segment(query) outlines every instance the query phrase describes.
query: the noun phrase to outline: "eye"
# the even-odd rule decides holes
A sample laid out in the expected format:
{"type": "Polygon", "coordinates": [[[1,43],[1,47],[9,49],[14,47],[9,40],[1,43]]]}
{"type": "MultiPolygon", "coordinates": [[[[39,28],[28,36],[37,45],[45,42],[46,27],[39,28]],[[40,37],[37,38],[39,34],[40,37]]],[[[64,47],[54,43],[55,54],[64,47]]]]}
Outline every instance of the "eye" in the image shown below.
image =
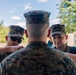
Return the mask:
{"type": "Polygon", "coordinates": [[[64,37],[62,36],[57,37],[60,39],[61,39],[64,37]]]}
{"type": "Polygon", "coordinates": [[[56,37],[53,37],[53,39],[56,39],[56,37]]]}

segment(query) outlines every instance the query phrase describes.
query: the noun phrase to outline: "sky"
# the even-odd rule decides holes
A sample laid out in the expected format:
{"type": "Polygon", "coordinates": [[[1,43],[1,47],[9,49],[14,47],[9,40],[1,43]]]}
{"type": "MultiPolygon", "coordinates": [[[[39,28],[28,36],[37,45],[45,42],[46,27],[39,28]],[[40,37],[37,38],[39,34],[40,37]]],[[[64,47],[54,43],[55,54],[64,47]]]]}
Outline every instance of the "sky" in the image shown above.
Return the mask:
{"type": "Polygon", "coordinates": [[[58,7],[59,6],[55,6],[61,2],[61,0],[0,0],[0,23],[3,19],[3,22],[4,20],[3,25],[7,27],[11,25],[18,25],[24,28],[27,26],[25,26],[25,22],[24,13],[25,13],[32,10],[42,10],[47,11],[51,13],[50,18],[50,26],[55,23],[58,23],[59,21],[59,19],[57,17],[59,12],[58,7]]]}

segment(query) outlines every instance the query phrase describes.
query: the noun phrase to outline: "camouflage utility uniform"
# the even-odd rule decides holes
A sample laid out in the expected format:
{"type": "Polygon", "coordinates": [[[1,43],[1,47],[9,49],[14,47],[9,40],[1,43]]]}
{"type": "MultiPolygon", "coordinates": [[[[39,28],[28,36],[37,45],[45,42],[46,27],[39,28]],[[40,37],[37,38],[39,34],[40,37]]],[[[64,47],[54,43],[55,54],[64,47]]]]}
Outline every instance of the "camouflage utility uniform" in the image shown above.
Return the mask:
{"type": "MultiPolygon", "coordinates": [[[[76,47],[73,46],[73,47],[66,45],[66,47],[64,51],[64,52],[68,52],[71,53],[76,54],[76,47]]],[[[56,47],[53,48],[58,49],[56,47]]]]}
{"type": "Polygon", "coordinates": [[[0,67],[0,75],[76,75],[75,72],[75,65],[73,61],[61,51],[50,48],[45,42],[32,42],[28,45],[26,46],[28,47],[19,50],[13,53],[1,62],[0,67]]]}
{"type": "MultiPolygon", "coordinates": [[[[55,35],[65,35],[66,38],[66,34],[65,28],[66,30],[65,25],[57,24],[55,24],[51,26],[52,33],[52,37],[55,35]]],[[[65,42],[66,48],[64,50],[62,49],[64,52],[68,52],[71,53],[76,54],[76,47],[72,46],[74,47],[68,46],[65,42]]],[[[55,47],[54,47],[55,49],[57,48],[55,47]]],[[[59,36],[59,38],[60,38],[60,37],[59,36]]],[[[66,39],[66,40],[67,40],[68,39],[66,39]]]]}
{"type": "MultiPolygon", "coordinates": [[[[24,32],[24,28],[21,27],[17,25],[11,25],[10,24],[9,29],[8,37],[13,36],[14,37],[18,37],[22,39],[25,39],[23,38],[24,32]]],[[[7,51],[4,53],[0,53],[0,62],[6,57],[12,53],[13,52],[7,52],[7,51]]],[[[15,46],[15,44],[10,45],[13,46],[15,46]]],[[[7,46],[10,46],[7,44],[6,42],[7,46]]],[[[19,42],[18,46],[20,44],[19,42]]],[[[14,40],[16,41],[15,38],[14,40]]],[[[8,43],[8,40],[7,41],[8,43]]]]}
{"type": "Polygon", "coordinates": [[[0,54],[0,62],[6,57],[12,53],[13,52],[5,52],[7,53],[0,54]]]}

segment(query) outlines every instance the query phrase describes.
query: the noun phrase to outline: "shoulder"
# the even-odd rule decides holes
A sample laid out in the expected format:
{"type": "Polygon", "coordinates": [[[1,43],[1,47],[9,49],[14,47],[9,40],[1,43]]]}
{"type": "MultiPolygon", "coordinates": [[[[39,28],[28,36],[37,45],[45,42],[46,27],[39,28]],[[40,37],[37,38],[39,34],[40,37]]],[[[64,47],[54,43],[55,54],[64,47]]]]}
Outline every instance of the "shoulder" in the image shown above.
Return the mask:
{"type": "MultiPolygon", "coordinates": [[[[3,72],[0,72],[0,73],[4,72],[3,73],[8,69],[11,71],[6,73],[8,73],[15,71],[13,75],[14,75],[17,73],[15,72],[19,73],[21,72],[18,72],[20,69],[22,72],[23,74],[21,75],[25,74],[23,72],[27,71],[26,72],[26,74],[28,74],[28,70],[31,74],[30,69],[32,69],[32,72],[37,73],[39,71],[41,71],[40,68],[43,68],[42,71],[44,70],[44,72],[48,72],[47,71],[50,73],[51,72],[56,72],[56,74],[60,73],[61,72],[65,72],[69,71],[67,72],[71,74],[68,75],[72,75],[73,74],[74,75],[74,71],[73,73],[75,65],[74,64],[72,60],[71,62],[71,59],[65,55],[62,51],[56,50],[52,48],[46,46],[43,50],[43,47],[41,50],[40,48],[38,52],[37,48],[36,50],[32,50],[33,52],[32,51],[30,57],[27,55],[30,54],[28,52],[28,48],[24,48],[20,50],[15,52],[9,56],[1,62],[1,71],[3,72]],[[13,67],[15,69],[12,71],[13,67]],[[39,69],[38,71],[38,67],[40,67],[39,69]],[[28,65],[28,69],[27,67],[28,65]]],[[[29,47],[29,52],[31,51],[31,47],[30,49],[29,47]]],[[[11,75],[13,74],[9,74],[7,75],[11,75]]],[[[0,74],[1,75],[3,74],[0,74]]]]}
{"type": "MultiPolygon", "coordinates": [[[[20,49],[10,54],[10,55],[9,55],[5,59],[3,59],[2,63],[5,63],[6,62],[6,64],[9,62],[9,65],[11,62],[17,61],[17,60],[20,60],[20,58],[22,57],[23,54],[25,53],[24,51],[26,50],[26,48],[22,48],[22,49],[20,49]],[[10,61],[10,62],[9,61],[10,61]]],[[[27,52],[26,53],[27,53],[27,52]]]]}
{"type": "Polygon", "coordinates": [[[76,47],[72,46],[74,47],[68,46],[70,51],[70,53],[76,54],[76,47]]]}

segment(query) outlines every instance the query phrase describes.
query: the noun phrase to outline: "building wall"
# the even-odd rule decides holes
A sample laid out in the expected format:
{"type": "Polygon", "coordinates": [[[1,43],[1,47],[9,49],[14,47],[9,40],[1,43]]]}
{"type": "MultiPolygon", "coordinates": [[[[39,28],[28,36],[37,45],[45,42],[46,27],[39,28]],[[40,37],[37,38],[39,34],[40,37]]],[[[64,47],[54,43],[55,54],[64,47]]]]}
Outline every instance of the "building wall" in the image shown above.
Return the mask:
{"type": "Polygon", "coordinates": [[[76,38],[74,33],[71,33],[67,34],[68,36],[67,44],[70,46],[76,46],[76,38]]]}

